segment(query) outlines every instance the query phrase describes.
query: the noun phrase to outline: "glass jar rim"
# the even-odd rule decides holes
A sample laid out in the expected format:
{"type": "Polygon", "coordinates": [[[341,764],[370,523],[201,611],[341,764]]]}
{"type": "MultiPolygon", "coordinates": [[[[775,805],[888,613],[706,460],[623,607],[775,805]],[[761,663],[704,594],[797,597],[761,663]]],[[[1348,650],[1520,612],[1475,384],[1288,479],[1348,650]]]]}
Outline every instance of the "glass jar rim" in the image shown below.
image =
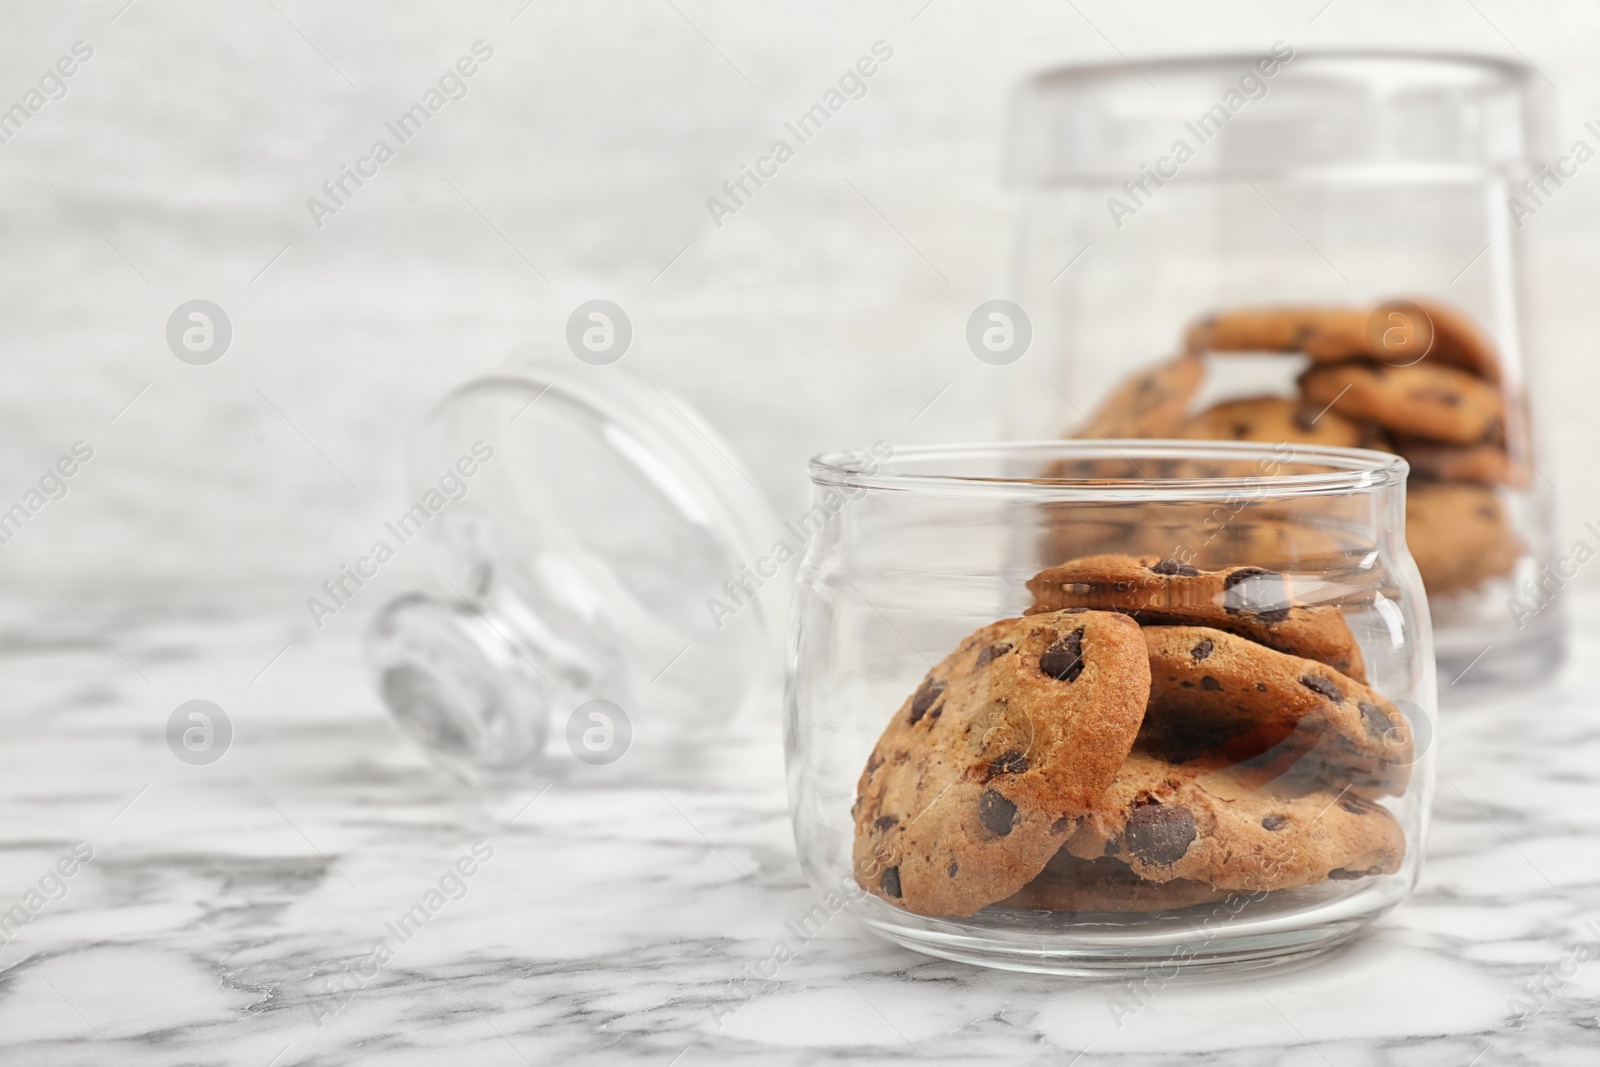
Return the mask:
{"type": "Polygon", "coordinates": [[[1033,502],[1195,502],[1248,494],[1258,499],[1365,493],[1404,484],[1410,465],[1399,455],[1367,449],[1325,446],[1175,439],[1107,439],[956,443],[897,447],[886,456],[867,450],[842,450],[818,454],[809,462],[811,482],[826,487],[947,495],[1023,497],[1033,502]],[[949,469],[966,461],[1031,461],[1040,468],[1052,461],[1126,460],[1141,476],[1128,478],[1058,477],[960,473],[949,469]],[[1213,477],[1151,477],[1142,473],[1138,461],[1256,461],[1263,471],[1261,475],[1213,477]],[[1332,469],[1299,473],[1274,473],[1286,465],[1320,466],[1332,469]],[[927,467],[932,470],[886,469],[896,465],[927,467]]]}
{"type": "Polygon", "coordinates": [[[1177,56],[1144,61],[1073,64],[1039,70],[1023,80],[1012,93],[1005,170],[1008,183],[1023,188],[1118,185],[1130,179],[1148,194],[1148,181],[1163,185],[1176,165],[1190,181],[1269,176],[1274,180],[1415,184],[1481,182],[1487,174],[1519,173],[1550,148],[1534,69],[1524,63],[1486,55],[1416,50],[1280,50],[1257,55],[1177,56]],[[1199,151],[1228,127],[1227,151],[1199,151]]]}
{"type": "MultiPolygon", "coordinates": [[[[1315,48],[1294,52],[1295,74],[1308,68],[1344,64],[1379,69],[1469,73],[1515,86],[1532,81],[1537,72],[1525,63],[1493,54],[1443,50],[1402,49],[1315,48]]],[[[1022,81],[1021,88],[1039,90],[1097,81],[1121,81],[1211,71],[1232,73],[1260,58],[1258,54],[1241,52],[1204,55],[1174,55],[1140,60],[1136,70],[1123,61],[1102,61],[1060,64],[1039,69],[1022,81]]]]}

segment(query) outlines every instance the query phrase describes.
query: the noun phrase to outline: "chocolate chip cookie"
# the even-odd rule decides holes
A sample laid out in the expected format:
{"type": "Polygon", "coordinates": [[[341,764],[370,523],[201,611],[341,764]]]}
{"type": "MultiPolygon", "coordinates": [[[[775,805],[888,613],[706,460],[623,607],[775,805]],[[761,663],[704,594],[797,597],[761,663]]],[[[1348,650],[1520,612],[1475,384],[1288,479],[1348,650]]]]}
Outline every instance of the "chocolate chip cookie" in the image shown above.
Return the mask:
{"type": "Polygon", "coordinates": [[[1334,519],[1310,514],[1282,516],[1267,507],[1246,510],[1223,524],[1202,521],[1196,525],[1206,536],[1192,536],[1184,542],[1193,548],[1192,565],[1212,570],[1236,560],[1250,560],[1253,565],[1329,576],[1338,575],[1345,584],[1365,584],[1372,576],[1355,573],[1361,560],[1376,547],[1370,537],[1360,537],[1334,519]]]}
{"type": "Polygon", "coordinates": [[[1292,399],[1275,396],[1260,396],[1219,403],[1195,415],[1178,430],[1176,437],[1191,439],[1248,441],[1362,448],[1385,447],[1384,435],[1374,425],[1358,423],[1301,398],[1292,399]]]}
{"type": "Polygon", "coordinates": [[[1208,316],[1193,324],[1187,333],[1186,346],[1191,352],[1222,351],[1302,352],[1319,360],[1340,360],[1367,353],[1367,324],[1370,312],[1363,309],[1315,307],[1267,307],[1237,309],[1208,316]]]}
{"type": "Polygon", "coordinates": [[[1340,788],[1290,789],[1275,781],[1262,784],[1249,764],[1210,765],[1201,760],[1179,766],[1138,750],[1132,753],[1097,807],[1068,840],[1068,850],[1080,859],[1119,858],[1144,880],[1163,883],[1182,878],[1233,891],[1267,891],[1397,872],[1406,849],[1403,831],[1389,810],[1340,788]]]}
{"type": "Polygon", "coordinates": [[[854,873],[859,884],[879,897],[922,915],[965,916],[1015,893],[1039,873],[1115,777],[1136,736],[1149,696],[1149,655],[1137,623],[1118,613],[1084,611],[1051,613],[1001,621],[976,631],[934,668],[898,710],[874,748],[858,784],[855,813],[854,873]]]}
{"type": "Polygon", "coordinates": [[[1502,379],[1501,366],[1492,343],[1467,315],[1449,306],[1437,302],[1420,300],[1413,303],[1427,314],[1433,331],[1433,340],[1426,357],[1427,361],[1455,367],[1497,385],[1502,379]]]}
{"type": "Polygon", "coordinates": [[[1179,878],[1160,883],[1141,878],[1126,864],[1114,858],[1079,859],[1063,848],[1050,861],[1042,872],[1015,894],[1001,902],[998,906],[1029,910],[1124,913],[1177,909],[1224,899],[1229,893],[1206,883],[1179,878]]]}
{"type": "Polygon", "coordinates": [[[1424,313],[1420,322],[1411,314],[1405,319],[1417,336],[1399,353],[1385,340],[1392,317],[1378,314],[1381,308],[1293,307],[1241,308],[1208,316],[1189,327],[1186,346],[1192,352],[1302,352],[1320,363],[1366,358],[1389,364],[1410,362],[1409,350],[1415,346],[1422,361],[1456,368],[1495,384],[1501,380],[1500,366],[1492,344],[1465,314],[1435,301],[1411,301],[1411,307],[1424,313]]]}
{"type": "Polygon", "coordinates": [[[1406,510],[1406,533],[1408,546],[1430,596],[1474,587],[1486,579],[1510,573],[1524,550],[1510,526],[1503,504],[1491,488],[1463,483],[1437,483],[1413,480],[1407,485],[1406,510]]]}
{"type": "Polygon", "coordinates": [[[1480,485],[1508,485],[1525,486],[1529,480],[1529,465],[1502,443],[1489,442],[1465,446],[1448,445],[1398,435],[1395,439],[1395,449],[1409,463],[1414,474],[1432,480],[1469,482],[1480,485]]]}
{"type": "Polygon", "coordinates": [[[1423,363],[1401,367],[1359,362],[1313,366],[1298,378],[1305,397],[1357,421],[1372,422],[1394,432],[1435,441],[1461,445],[1481,443],[1495,433],[1505,414],[1499,389],[1463,371],[1437,364],[1423,363]]]}
{"type": "Polygon", "coordinates": [[[1358,681],[1365,682],[1365,669],[1360,647],[1338,607],[1331,605],[1306,606],[1293,602],[1284,574],[1260,567],[1236,566],[1207,571],[1174,559],[1106,554],[1081,558],[1041,571],[1026,583],[1035,600],[1027,614],[1081,608],[1126,612],[1145,624],[1204,625],[1235,633],[1272,649],[1324,663],[1358,681]]]}
{"type": "Polygon", "coordinates": [[[1111,393],[1089,417],[1089,425],[1073,436],[1081,438],[1156,438],[1169,436],[1183,424],[1191,400],[1204,378],[1204,362],[1196,356],[1186,354],[1129,377],[1111,393]]]}
{"type": "Polygon", "coordinates": [[[1300,501],[1288,506],[1267,502],[1219,511],[1216,504],[1170,504],[1157,511],[1138,506],[1120,508],[1046,504],[1040,508],[1043,531],[1038,552],[1040,564],[1051,565],[1087,556],[1109,554],[1181,559],[1200,569],[1218,569],[1245,559],[1256,566],[1322,574],[1339,573],[1343,582],[1355,577],[1348,572],[1377,547],[1370,535],[1359,534],[1336,508],[1326,514],[1300,501]]]}
{"type": "Polygon", "coordinates": [[[1404,716],[1379,694],[1322,663],[1276,651],[1239,636],[1204,626],[1147,626],[1143,631],[1150,652],[1151,698],[1140,735],[1140,745],[1178,763],[1205,753],[1222,752],[1235,761],[1253,758],[1275,748],[1282,761],[1319,774],[1326,781],[1352,784],[1354,788],[1399,794],[1405,791],[1414,757],[1411,729],[1404,716]]]}

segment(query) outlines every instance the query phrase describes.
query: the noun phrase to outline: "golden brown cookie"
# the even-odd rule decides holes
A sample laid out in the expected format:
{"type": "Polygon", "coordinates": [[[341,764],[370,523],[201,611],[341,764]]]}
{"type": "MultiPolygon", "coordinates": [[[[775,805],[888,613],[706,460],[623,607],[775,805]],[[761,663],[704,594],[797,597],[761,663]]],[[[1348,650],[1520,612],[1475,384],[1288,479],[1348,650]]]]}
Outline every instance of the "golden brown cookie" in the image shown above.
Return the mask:
{"type": "Polygon", "coordinates": [[[1072,435],[1079,438],[1157,438],[1169,436],[1183,425],[1191,399],[1198,389],[1204,376],[1204,362],[1198,357],[1185,354],[1129,377],[1102,401],[1089,418],[1089,425],[1072,435]]]}
{"type": "Polygon", "coordinates": [[[1481,485],[1526,485],[1529,480],[1529,465],[1503,444],[1490,442],[1464,446],[1449,445],[1401,436],[1395,438],[1396,451],[1409,463],[1414,473],[1432,480],[1469,482],[1481,485]]]}
{"type": "Polygon", "coordinates": [[[1379,694],[1322,663],[1276,651],[1239,636],[1204,626],[1149,626],[1143,629],[1151,659],[1151,700],[1140,735],[1140,746],[1178,763],[1219,749],[1235,760],[1248,759],[1277,748],[1280,759],[1335,784],[1399,794],[1405,791],[1414,757],[1411,729],[1404,716],[1379,694]]]}
{"type": "Polygon", "coordinates": [[[1501,394],[1496,388],[1463,371],[1426,362],[1404,367],[1358,362],[1314,366],[1299,377],[1300,387],[1307,398],[1355,420],[1373,422],[1393,432],[1440,442],[1467,445],[1483,442],[1495,433],[1504,416],[1501,394]]]}
{"type": "Polygon", "coordinates": [[[1377,547],[1370,537],[1357,536],[1338,515],[1322,518],[1297,505],[1293,510],[1259,505],[1218,514],[1215,505],[1174,505],[1152,512],[1142,509],[1089,509],[1071,505],[1047,506],[1039,548],[1039,562],[1046,566],[1086,556],[1111,553],[1136,556],[1179,557],[1201,569],[1217,569],[1245,560],[1267,568],[1340,575],[1344,583],[1366,584],[1374,575],[1354,572],[1360,561],[1377,547]]]}
{"type": "Polygon", "coordinates": [[[1147,625],[1205,625],[1238,634],[1272,649],[1324,663],[1358,681],[1366,681],[1361,649],[1338,607],[1330,605],[1306,606],[1293,602],[1284,574],[1259,567],[1233,566],[1210,572],[1170,558],[1105,554],[1085,557],[1042,570],[1026,583],[1035,600],[1026,615],[1077,607],[1125,612],[1147,625]]]}
{"type": "Polygon", "coordinates": [[[1358,536],[1334,521],[1316,522],[1314,516],[1277,517],[1264,509],[1259,518],[1247,511],[1225,523],[1202,524],[1198,529],[1205,534],[1193,538],[1193,565],[1216,570],[1238,560],[1251,560],[1254,564],[1272,569],[1287,569],[1303,573],[1338,574],[1348,583],[1358,562],[1376,547],[1369,539],[1358,536]]]}
{"type": "Polygon", "coordinates": [[[1222,900],[1228,893],[1203,882],[1180,879],[1159,883],[1141,878],[1126,864],[1115,858],[1079,859],[1063,847],[1034,880],[997,906],[1029,910],[1126,913],[1177,909],[1222,900]]]}
{"type": "Polygon", "coordinates": [[[1461,483],[1441,483],[1413,480],[1407,484],[1406,513],[1406,541],[1430,596],[1474,587],[1486,579],[1510,573],[1524,549],[1510,526],[1503,505],[1491,488],[1461,483]]]}
{"type": "Polygon", "coordinates": [[[1272,396],[1260,396],[1218,403],[1192,417],[1175,435],[1182,439],[1229,440],[1364,448],[1385,447],[1384,434],[1373,425],[1357,423],[1302,398],[1294,399],[1272,396]]]}
{"type": "Polygon", "coordinates": [[[1236,764],[1214,767],[1202,761],[1177,766],[1137,749],[1131,754],[1097,808],[1067,842],[1070,853],[1085,860],[1113,856],[1127,862],[1135,874],[1154,883],[1186,878],[1231,891],[1265,891],[1392,873],[1398,870],[1407,845],[1402,829],[1387,809],[1337,787],[1301,791],[1280,780],[1263,783],[1252,766],[1236,764]]]}
{"type": "Polygon", "coordinates": [[[1186,347],[1193,352],[1301,352],[1322,363],[1365,358],[1392,365],[1420,361],[1456,368],[1495,384],[1501,380],[1501,370],[1493,345],[1464,313],[1434,300],[1417,300],[1408,309],[1393,307],[1401,301],[1369,308],[1311,307],[1270,307],[1237,309],[1208,316],[1189,327],[1186,347]],[[1398,348],[1390,331],[1394,326],[1403,330],[1403,346],[1398,348]]]}
{"type": "Polygon", "coordinates": [[[1185,345],[1190,352],[1231,351],[1303,352],[1319,360],[1340,360],[1367,353],[1366,330],[1370,312],[1363,309],[1319,307],[1264,307],[1238,309],[1207,316],[1190,326],[1185,345]]]}
{"type": "Polygon", "coordinates": [[[1440,363],[1460,369],[1492,383],[1499,383],[1502,377],[1501,368],[1492,343],[1468,316],[1458,310],[1432,300],[1419,300],[1414,303],[1428,315],[1433,331],[1432,344],[1425,357],[1426,361],[1440,363]]]}
{"type": "Polygon", "coordinates": [[[1116,774],[1136,736],[1149,695],[1149,656],[1137,624],[1123,615],[1104,612],[1063,612],[998,622],[975,632],[934,668],[894,716],[875,747],[857,786],[854,876],[867,891],[920,915],[965,916],[1015,893],[1041,871],[1116,774]]]}

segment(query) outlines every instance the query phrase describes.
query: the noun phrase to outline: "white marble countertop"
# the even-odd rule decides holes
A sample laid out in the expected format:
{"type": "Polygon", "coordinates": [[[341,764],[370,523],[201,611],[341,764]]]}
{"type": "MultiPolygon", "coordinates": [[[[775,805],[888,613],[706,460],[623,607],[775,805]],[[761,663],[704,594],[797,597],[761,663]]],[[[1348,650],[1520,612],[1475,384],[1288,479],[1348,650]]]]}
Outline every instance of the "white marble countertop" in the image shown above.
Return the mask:
{"type": "Polygon", "coordinates": [[[1169,982],[1118,1027],[1108,1007],[1114,984],[995,972],[924,958],[871,939],[846,916],[827,924],[771,982],[747,979],[813,897],[797,869],[785,808],[775,704],[746,717],[701,767],[621,763],[536,790],[478,794],[436,776],[382,716],[348,639],[293,651],[249,685],[283,640],[255,613],[190,604],[154,609],[74,596],[81,616],[58,605],[10,605],[2,622],[5,774],[0,778],[1,910],[44,880],[52,898],[0,951],[0,1062],[36,1064],[496,1064],[902,1063],[1537,1064],[1595,1063],[1600,966],[1587,965],[1587,945],[1600,937],[1600,596],[1571,603],[1580,633],[1566,673],[1546,687],[1446,711],[1436,812],[1419,892],[1352,945],[1295,970],[1169,982]],[[236,737],[223,760],[200,768],[174,760],[161,731],[178,701],[225,691],[236,737]],[[378,968],[363,960],[396,919],[441,882],[453,895],[378,968]],[[47,874],[77,843],[93,856],[58,881],[47,874]],[[469,878],[447,874],[480,841],[469,878]],[[1515,998],[1535,1009],[1519,1022],[1515,998]]]}

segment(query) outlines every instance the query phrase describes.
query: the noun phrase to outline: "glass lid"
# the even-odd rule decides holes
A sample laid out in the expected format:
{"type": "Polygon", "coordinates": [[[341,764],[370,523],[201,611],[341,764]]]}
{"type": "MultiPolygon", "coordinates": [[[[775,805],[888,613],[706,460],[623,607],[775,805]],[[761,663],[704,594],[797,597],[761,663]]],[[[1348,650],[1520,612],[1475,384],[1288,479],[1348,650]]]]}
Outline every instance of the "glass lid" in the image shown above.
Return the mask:
{"type": "Polygon", "coordinates": [[[567,762],[614,762],[594,742],[676,741],[727,720],[762,683],[776,678],[789,579],[787,568],[765,577],[754,569],[779,527],[765,499],[735,462],[732,451],[684,400],[614,367],[578,368],[525,360],[513,371],[468,384],[443,400],[409,449],[411,522],[441,548],[444,597],[402,597],[375,622],[369,647],[379,690],[404,729],[447,768],[471,778],[567,762]]]}

